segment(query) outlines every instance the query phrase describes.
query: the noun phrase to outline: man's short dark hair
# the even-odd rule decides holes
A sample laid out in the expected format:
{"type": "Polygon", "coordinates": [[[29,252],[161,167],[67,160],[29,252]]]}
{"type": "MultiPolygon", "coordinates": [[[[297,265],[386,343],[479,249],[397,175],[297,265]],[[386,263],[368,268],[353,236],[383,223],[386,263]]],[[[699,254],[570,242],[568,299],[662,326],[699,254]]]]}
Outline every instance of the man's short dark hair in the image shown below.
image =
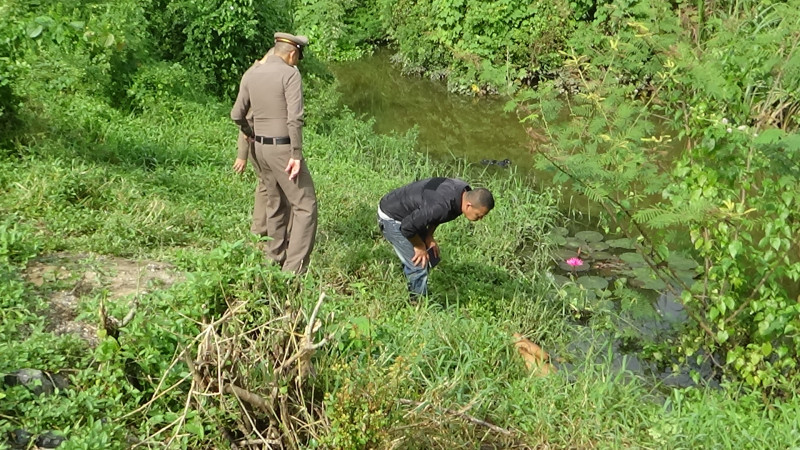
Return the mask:
{"type": "Polygon", "coordinates": [[[298,51],[297,46],[286,42],[279,41],[275,43],[274,48],[276,54],[283,55],[288,55],[292,51],[298,51]]]}
{"type": "Polygon", "coordinates": [[[478,188],[467,192],[467,200],[477,207],[486,207],[488,212],[493,209],[494,205],[494,199],[492,193],[488,189],[484,188],[478,188]]]}

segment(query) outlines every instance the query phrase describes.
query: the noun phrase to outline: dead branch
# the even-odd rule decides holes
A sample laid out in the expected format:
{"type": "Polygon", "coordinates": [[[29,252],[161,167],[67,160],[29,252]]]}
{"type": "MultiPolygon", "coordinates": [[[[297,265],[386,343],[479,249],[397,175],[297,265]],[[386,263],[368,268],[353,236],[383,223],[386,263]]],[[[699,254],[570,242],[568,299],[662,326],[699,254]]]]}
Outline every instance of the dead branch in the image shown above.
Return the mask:
{"type": "Polygon", "coordinates": [[[282,443],[278,440],[273,439],[269,439],[263,438],[265,439],[251,439],[238,441],[234,444],[238,447],[243,447],[261,445],[274,445],[278,446],[282,443]]]}
{"type": "Polygon", "coordinates": [[[226,384],[223,389],[224,393],[232,394],[242,400],[266,413],[273,413],[271,406],[259,395],[251,392],[232,384],[226,384]]]}
{"type": "Polygon", "coordinates": [[[145,442],[152,443],[160,436],[167,442],[173,443],[182,431],[189,406],[195,403],[201,415],[205,414],[203,405],[212,398],[223,409],[239,417],[233,424],[227,423],[222,426],[242,432],[234,439],[228,429],[222,431],[233,447],[257,446],[298,449],[309,435],[316,435],[315,427],[325,427],[324,414],[304,399],[303,379],[314,370],[311,361],[313,354],[332,339],[332,335],[324,335],[315,343],[314,336],[323,325],[317,318],[325,297],[323,292],[309,315],[301,308],[292,308],[289,303],[279,312],[273,309],[268,320],[255,323],[247,312],[249,303],[242,301],[228,301],[227,310],[215,320],[211,318],[196,321],[199,331],[197,335],[189,338],[185,347],[176,349],[172,363],[159,382],[150,401],[129,415],[139,414],[168,392],[177,389],[188,395],[177,419],[148,437],[145,442]],[[174,385],[164,390],[165,380],[176,364],[187,364],[188,372],[174,385]],[[233,411],[226,398],[236,400],[233,411]],[[289,384],[288,392],[278,388],[289,384]],[[187,378],[192,383],[185,392],[187,378]]]}
{"type": "Polygon", "coordinates": [[[474,424],[485,427],[494,432],[507,436],[512,436],[513,432],[467,414],[463,412],[442,408],[437,408],[429,403],[416,401],[405,399],[399,399],[399,403],[424,409],[432,407],[441,411],[448,415],[455,416],[474,424]]]}
{"type": "Polygon", "coordinates": [[[106,332],[107,335],[112,337],[116,340],[119,340],[120,329],[128,325],[134,318],[139,304],[139,300],[137,296],[133,301],[129,310],[122,321],[113,316],[109,315],[105,306],[105,300],[101,298],[99,309],[100,322],[106,332]]]}
{"type": "Polygon", "coordinates": [[[310,360],[311,357],[316,350],[326,344],[332,338],[332,334],[327,336],[317,343],[313,343],[313,339],[312,334],[321,327],[316,318],[320,307],[325,297],[325,293],[321,293],[305,328],[305,332],[297,346],[298,348],[296,353],[273,370],[273,374],[277,375],[288,368],[294,361],[300,360],[298,371],[298,375],[301,379],[312,371],[310,360]]]}

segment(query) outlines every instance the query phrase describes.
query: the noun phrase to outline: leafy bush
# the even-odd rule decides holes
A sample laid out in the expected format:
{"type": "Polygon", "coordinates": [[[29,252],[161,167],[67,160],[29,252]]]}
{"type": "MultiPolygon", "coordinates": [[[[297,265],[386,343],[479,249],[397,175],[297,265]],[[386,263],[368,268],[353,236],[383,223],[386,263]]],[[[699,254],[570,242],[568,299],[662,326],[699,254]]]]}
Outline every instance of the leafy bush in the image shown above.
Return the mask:
{"type": "Polygon", "coordinates": [[[515,0],[463,0],[447,1],[417,0],[355,2],[351,0],[303,0],[297,7],[296,20],[298,29],[310,35],[315,43],[315,50],[325,59],[344,60],[359,57],[376,43],[387,41],[395,45],[398,51],[395,58],[406,72],[447,79],[451,90],[462,92],[508,91],[514,89],[513,85],[530,84],[541,78],[553,76],[562,58],[557,52],[569,36],[575,20],[588,16],[594,5],[593,1],[571,4],[564,1],[523,3],[515,0]]]}
{"type": "Polygon", "coordinates": [[[207,83],[204,77],[196,73],[186,70],[180,63],[155,63],[141,67],[133,77],[131,85],[128,89],[127,94],[131,99],[132,105],[140,111],[154,105],[177,105],[181,103],[195,101],[203,103],[209,99],[205,90],[207,83]]]}
{"type": "Polygon", "coordinates": [[[179,62],[188,68],[197,68],[209,80],[208,88],[215,94],[230,101],[235,98],[241,76],[254,60],[260,58],[273,44],[273,34],[277,31],[291,32],[289,1],[249,0],[214,0],[198,1],[176,0],[149,0],[143,4],[148,13],[148,30],[153,37],[152,41],[159,56],[169,61],[179,62]]]}
{"type": "Polygon", "coordinates": [[[12,266],[23,266],[31,259],[36,256],[40,247],[39,243],[33,236],[32,230],[23,224],[19,223],[20,218],[15,215],[8,215],[0,223],[0,264],[12,266]]]}
{"type": "Polygon", "coordinates": [[[379,9],[378,0],[359,1],[351,0],[302,0],[296,4],[295,21],[298,25],[298,32],[309,36],[311,42],[310,51],[326,60],[340,61],[357,59],[370,51],[370,46],[379,41],[385,39],[385,34],[381,26],[381,15],[379,9]]]}
{"type": "Polygon", "coordinates": [[[699,49],[666,4],[620,1],[598,11],[598,23],[571,41],[566,67],[580,84],[567,103],[558,97],[567,91],[555,81],[519,97],[527,120],[543,132],[536,137],[547,144],[537,147],[543,167],[557,167],[560,179],[571,179],[582,192],[605,208],[610,226],[618,227],[639,243],[649,269],[678,295],[695,326],[685,328],[679,341],[663,348],[682,361],[688,356],[710,362],[728,378],[741,379],[753,387],[790,389],[796,376],[800,343],[796,331],[800,325],[795,285],[800,278],[800,265],[794,255],[800,224],[793,215],[797,207],[800,175],[796,170],[800,140],[792,111],[800,109],[798,77],[788,74],[800,61],[798,42],[788,37],[800,25],[796,4],[773,5],[742,12],[742,16],[714,16],[708,23],[727,22],[709,30],[708,38],[699,49]],[[683,279],[664,267],[671,250],[666,243],[676,228],[689,238],[701,263],[694,280],[683,279]],[[740,46],[741,32],[748,32],[749,46],[740,46]],[[676,155],[675,141],[685,142],[686,150],[676,155]],[[564,121],[562,107],[571,119],[564,121]]]}

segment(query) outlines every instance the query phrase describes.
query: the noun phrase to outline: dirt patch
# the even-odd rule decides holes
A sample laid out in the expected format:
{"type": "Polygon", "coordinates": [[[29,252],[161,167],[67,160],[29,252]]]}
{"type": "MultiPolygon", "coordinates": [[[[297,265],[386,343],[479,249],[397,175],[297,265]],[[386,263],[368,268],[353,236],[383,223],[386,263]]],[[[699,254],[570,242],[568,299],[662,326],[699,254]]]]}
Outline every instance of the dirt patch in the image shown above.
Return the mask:
{"type": "Polygon", "coordinates": [[[158,290],[166,289],[176,282],[183,279],[183,275],[176,272],[169,263],[147,260],[136,260],[91,254],[56,253],[39,259],[29,264],[26,270],[26,278],[45,293],[51,304],[46,314],[49,321],[49,330],[57,334],[74,334],[85,340],[93,347],[98,343],[97,330],[97,321],[90,322],[76,320],[82,301],[101,295],[105,297],[107,302],[123,302],[127,304],[137,297],[158,290]]]}

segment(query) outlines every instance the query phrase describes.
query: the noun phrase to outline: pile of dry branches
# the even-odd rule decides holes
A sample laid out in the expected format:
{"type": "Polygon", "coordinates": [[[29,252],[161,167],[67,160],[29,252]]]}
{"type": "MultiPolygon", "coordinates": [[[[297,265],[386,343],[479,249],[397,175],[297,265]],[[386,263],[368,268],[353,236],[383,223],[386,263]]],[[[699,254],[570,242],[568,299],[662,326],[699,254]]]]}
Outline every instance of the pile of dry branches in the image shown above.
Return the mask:
{"type": "Polygon", "coordinates": [[[309,317],[301,308],[294,309],[290,304],[253,308],[245,302],[229,304],[227,310],[215,321],[203,323],[200,332],[186,348],[176,354],[169,369],[161,379],[150,401],[129,415],[145,413],[153,403],[171,391],[190,383],[182,411],[175,420],[151,434],[138,445],[160,444],[168,447],[189,432],[186,427],[188,414],[196,411],[208,430],[209,423],[220,430],[233,448],[257,448],[296,449],[328,428],[322,408],[322,395],[316,395],[308,378],[315,375],[310,356],[332,338],[329,334],[316,343],[313,339],[322,323],[316,318],[325,297],[322,293],[309,317]],[[180,363],[188,366],[188,375],[167,388],[165,379],[180,363]],[[266,318],[257,317],[253,309],[259,309],[266,318]]]}

